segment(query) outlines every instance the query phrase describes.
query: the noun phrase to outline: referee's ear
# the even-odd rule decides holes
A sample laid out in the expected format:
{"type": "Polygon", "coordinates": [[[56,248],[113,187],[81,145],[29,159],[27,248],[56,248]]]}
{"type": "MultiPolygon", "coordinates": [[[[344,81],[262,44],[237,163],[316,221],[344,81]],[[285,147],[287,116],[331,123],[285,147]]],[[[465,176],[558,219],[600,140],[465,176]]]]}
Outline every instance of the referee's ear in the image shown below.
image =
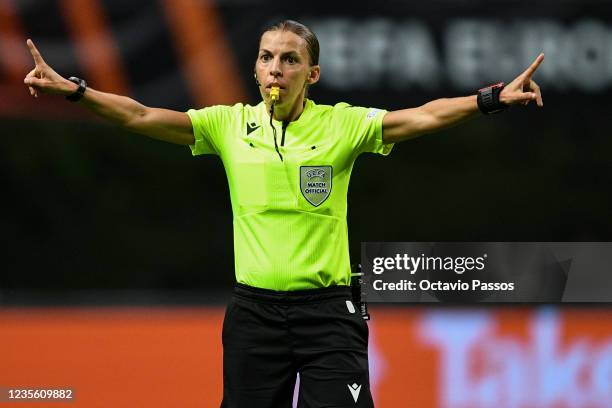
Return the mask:
{"type": "Polygon", "coordinates": [[[319,65],[315,65],[310,67],[309,75],[306,82],[306,85],[312,85],[318,82],[320,77],[320,67],[319,65]]]}

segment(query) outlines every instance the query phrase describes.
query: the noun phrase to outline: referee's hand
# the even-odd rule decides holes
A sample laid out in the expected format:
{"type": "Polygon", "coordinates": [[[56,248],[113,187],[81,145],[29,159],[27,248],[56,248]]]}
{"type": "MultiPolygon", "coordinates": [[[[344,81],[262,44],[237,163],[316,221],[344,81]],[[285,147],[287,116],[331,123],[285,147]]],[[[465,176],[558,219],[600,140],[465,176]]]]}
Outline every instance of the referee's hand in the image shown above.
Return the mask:
{"type": "Polygon", "coordinates": [[[76,91],[79,86],[64,78],[52,69],[44,60],[31,39],[28,39],[26,43],[32,55],[35,65],[34,69],[28,73],[24,79],[24,84],[27,85],[31,95],[37,98],[40,92],[52,94],[62,94],[67,95],[76,91]]]}
{"type": "Polygon", "coordinates": [[[504,88],[500,94],[500,101],[508,105],[513,105],[517,104],[528,105],[531,101],[535,101],[539,107],[543,107],[543,102],[540,87],[531,78],[544,59],[544,55],[542,52],[527,69],[504,88]]]}

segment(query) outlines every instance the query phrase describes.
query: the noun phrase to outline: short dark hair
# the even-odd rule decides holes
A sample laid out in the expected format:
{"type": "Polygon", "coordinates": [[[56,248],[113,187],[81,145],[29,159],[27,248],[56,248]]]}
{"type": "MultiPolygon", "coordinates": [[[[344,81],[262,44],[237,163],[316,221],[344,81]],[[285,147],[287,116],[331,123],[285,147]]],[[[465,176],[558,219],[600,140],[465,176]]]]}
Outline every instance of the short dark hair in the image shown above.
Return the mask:
{"type": "Polygon", "coordinates": [[[270,31],[288,31],[297,35],[306,42],[306,46],[310,61],[310,65],[318,65],[319,61],[319,43],[318,39],[312,30],[311,30],[306,26],[294,20],[285,20],[280,22],[279,22],[272,25],[263,30],[260,39],[263,34],[270,31]]]}

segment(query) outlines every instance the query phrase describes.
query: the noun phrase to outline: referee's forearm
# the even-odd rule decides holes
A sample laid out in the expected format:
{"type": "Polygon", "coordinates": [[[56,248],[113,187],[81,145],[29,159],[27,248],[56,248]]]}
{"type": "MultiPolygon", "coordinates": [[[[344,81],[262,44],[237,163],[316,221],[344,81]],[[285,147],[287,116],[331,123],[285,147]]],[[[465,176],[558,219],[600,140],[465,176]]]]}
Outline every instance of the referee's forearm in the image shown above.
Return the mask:
{"type": "Polygon", "coordinates": [[[480,112],[478,107],[476,94],[471,96],[439,99],[424,104],[421,108],[425,113],[429,115],[431,119],[428,124],[428,129],[425,129],[425,133],[428,133],[447,128],[453,126],[473,117],[479,116],[480,112]]]}
{"type": "Polygon", "coordinates": [[[434,100],[416,108],[412,108],[389,112],[383,119],[383,139],[384,143],[395,143],[411,139],[426,134],[435,132],[455,125],[479,114],[476,96],[472,96],[451,98],[445,98],[434,100]]]}
{"type": "Polygon", "coordinates": [[[83,97],[78,103],[102,118],[117,125],[127,127],[136,117],[144,115],[147,108],[140,103],[128,97],[99,91],[88,87],[83,97]]]}

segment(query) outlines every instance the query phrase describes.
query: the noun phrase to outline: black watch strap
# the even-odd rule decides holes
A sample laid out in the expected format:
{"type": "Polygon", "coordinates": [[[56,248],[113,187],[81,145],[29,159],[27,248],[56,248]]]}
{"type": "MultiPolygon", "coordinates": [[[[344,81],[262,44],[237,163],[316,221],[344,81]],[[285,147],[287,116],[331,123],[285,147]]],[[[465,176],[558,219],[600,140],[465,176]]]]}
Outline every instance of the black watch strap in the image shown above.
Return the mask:
{"type": "Polygon", "coordinates": [[[85,80],[78,78],[73,76],[73,77],[68,78],[68,80],[78,85],[78,89],[73,93],[69,95],[66,96],[66,99],[72,102],[76,102],[80,100],[82,98],[87,87],[87,84],[85,80]]]}
{"type": "Polygon", "coordinates": [[[504,82],[500,82],[478,90],[477,101],[478,106],[482,113],[487,114],[498,113],[504,110],[509,106],[504,103],[500,102],[499,97],[501,92],[505,86],[504,82]]]}

